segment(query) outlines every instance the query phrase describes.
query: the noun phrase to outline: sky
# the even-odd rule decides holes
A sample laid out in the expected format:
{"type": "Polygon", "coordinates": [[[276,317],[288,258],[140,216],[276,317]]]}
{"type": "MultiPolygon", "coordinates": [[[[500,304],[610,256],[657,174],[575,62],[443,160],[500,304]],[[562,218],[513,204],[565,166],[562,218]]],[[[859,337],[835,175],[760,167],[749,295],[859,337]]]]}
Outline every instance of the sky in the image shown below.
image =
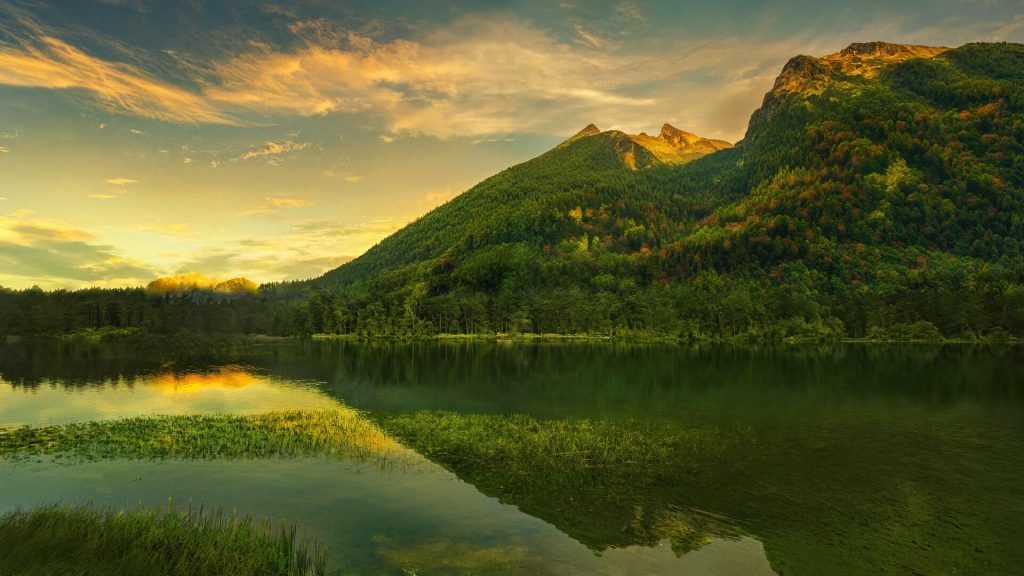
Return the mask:
{"type": "Polygon", "coordinates": [[[441,2],[424,0],[233,2],[125,0],[0,1],[0,286],[58,288],[138,286],[165,274],[200,273],[223,279],[242,276],[261,282],[312,278],[361,254],[384,237],[494,173],[542,153],[591,122],[603,129],[656,132],[665,121],[705,137],[736,141],[787,59],[799,54],[826,55],[855,42],[879,40],[954,47],[970,41],[1024,41],[1024,0],[965,0],[825,2],[578,0],[441,2]]]}

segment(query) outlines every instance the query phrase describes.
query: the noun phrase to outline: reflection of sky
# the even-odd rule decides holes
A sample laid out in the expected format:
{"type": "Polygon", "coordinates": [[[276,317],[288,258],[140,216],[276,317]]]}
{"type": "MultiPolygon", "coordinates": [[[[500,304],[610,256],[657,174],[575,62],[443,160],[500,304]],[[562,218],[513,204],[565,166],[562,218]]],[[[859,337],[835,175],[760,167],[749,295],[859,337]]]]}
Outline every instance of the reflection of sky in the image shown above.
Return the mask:
{"type": "Polygon", "coordinates": [[[56,500],[119,507],[166,505],[169,499],[179,506],[200,502],[208,509],[234,510],[258,518],[284,518],[295,523],[306,534],[327,546],[332,563],[347,573],[412,573],[415,567],[422,574],[453,573],[453,567],[465,566],[463,573],[497,573],[528,574],[583,574],[597,576],[663,574],[773,576],[762,543],[747,536],[733,541],[715,538],[700,548],[678,557],[665,540],[653,547],[635,546],[608,549],[599,555],[559,531],[555,526],[485,495],[437,465],[381,470],[370,464],[301,458],[246,461],[106,461],[67,466],[48,462],[0,467],[0,512],[56,500]]]}
{"type": "Polygon", "coordinates": [[[280,410],[320,408],[336,405],[335,401],[311,383],[279,379],[256,373],[243,367],[227,366],[211,371],[182,373],[164,372],[141,376],[131,381],[122,379],[97,381],[94,385],[86,387],[64,387],[60,381],[50,380],[35,388],[19,388],[0,378],[0,426],[54,424],[90,420],[120,418],[144,415],[210,413],[248,414],[280,410]]]}

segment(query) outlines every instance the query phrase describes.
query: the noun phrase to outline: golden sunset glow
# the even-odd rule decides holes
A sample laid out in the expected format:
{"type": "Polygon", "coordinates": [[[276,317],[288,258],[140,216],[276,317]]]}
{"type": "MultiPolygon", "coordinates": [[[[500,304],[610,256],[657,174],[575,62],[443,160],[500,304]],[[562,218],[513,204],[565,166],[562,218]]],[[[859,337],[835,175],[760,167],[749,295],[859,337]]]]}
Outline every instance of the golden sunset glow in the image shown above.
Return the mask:
{"type": "Polygon", "coordinates": [[[224,391],[239,390],[260,382],[252,373],[244,369],[228,366],[209,373],[198,372],[180,373],[165,373],[156,375],[145,380],[145,385],[157,389],[165,394],[176,395],[184,394],[188,395],[199,394],[209,391],[224,391]]]}
{"type": "Polygon", "coordinates": [[[43,2],[0,0],[0,263],[0,286],[57,288],[143,286],[156,278],[195,273],[223,279],[243,277],[258,283],[311,278],[355,258],[383,238],[494,173],[545,151],[590,122],[631,134],[655,134],[664,122],[712,140],[736,143],[783,63],[797,53],[830,54],[854,39],[879,36],[916,45],[951,45],[975,39],[1021,40],[1024,26],[1014,2],[992,1],[980,12],[964,1],[936,10],[868,6],[844,17],[811,22],[811,4],[769,7],[754,3],[718,8],[625,1],[451,6],[442,11],[407,5],[352,6],[286,3],[231,10],[182,6],[159,13],[147,1],[97,0],[68,17],[43,2]]]}

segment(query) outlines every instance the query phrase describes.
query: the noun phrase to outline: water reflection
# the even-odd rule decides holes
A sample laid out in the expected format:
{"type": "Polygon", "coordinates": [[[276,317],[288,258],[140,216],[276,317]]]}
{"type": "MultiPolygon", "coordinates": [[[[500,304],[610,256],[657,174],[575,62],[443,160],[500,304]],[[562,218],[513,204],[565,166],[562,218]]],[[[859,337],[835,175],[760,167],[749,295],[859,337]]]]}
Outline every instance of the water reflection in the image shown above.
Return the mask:
{"type": "Polygon", "coordinates": [[[166,394],[198,394],[213,390],[223,389],[236,390],[259,384],[259,379],[253,374],[252,369],[233,365],[212,368],[205,372],[167,372],[155,374],[142,380],[143,385],[155,388],[166,394]]]}
{"type": "Polygon", "coordinates": [[[31,387],[22,386],[0,377],[0,426],[45,425],[150,415],[206,414],[253,414],[274,411],[326,408],[339,405],[337,400],[324,392],[316,383],[279,378],[253,368],[238,365],[202,368],[176,369],[167,368],[127,375],[119,375],[70,383],[60,378],[41,378],[31,387]]]}
{"type": "Polygon", "coordinates": [[[332,565],[338,574],[407,574],[454,575],[475,574],[637,576],[657,574],[734,575],[768,576],[772,574],[763,546],[753,538],[713,539],[698,550],[679,556],[666,541],[651,547],[635,546],[610,549],[598,555],[547,523],[486,496],[439,467],[431,464],[383,470],[367,464],[310,459],[255,461],[108,461],[69,466],[45,462],[15,467],[0,461],[0,511],[54,500],[129,508],[137,505],[164,506],[170,497],[178,506],[190,502],[273,518],[294,520],[303,532],[330,547],[332,565]]]}
{"type": "MultiPolygon", "coordinates": [[[[363,344],[329,342],[281,348],[220,367],[162,367],[86,354],[47,363],[42,355],[0,362],[0,423],[40,423],[176,411],[245,412],[318,406],[338,399],[363,410],[405,444],[444,468],[436,476],[400,473],[359,482],[336,468],[295,471],[274,460],[247,475],[282,474],[290,480],[257,491],[244,479],[205,464],[177,469],[181,486],[150,484],[147,492],[118,483],[109,497],[137,494],[158,501],[169,492],[222,505],[240,502],[243,509],[276,515],[283,510],[341,548],[331,547],[355,573],[460,573],[489,562],[514,573],[595,574],[680,572],[684,563],[697,573],[758,573],[770,563],[780,573],[884,573],[898,566],[921,573],[1007,573],[1024,564],[1020,524],[1024,509],[1024,355],[1019,348],[846,346],[767,349],[597,345],[363,344]],[[227,492],[202,488],[214,478],[227,492]]],[[[76,494],[58,479],[51,495],[76,494]]]]}
{"type": "Polygon", "coordinates": [[[717,346],[698,348],[658,345],[641,346],[614,344],[376,343],[322,342],[294,348],[269,359],[254,360],[282,377],[323,381],[326,389],[351,405],[375,411],[396,412],[439,410],[473,413],[517,413],[549,418],[612,418],[629,417],[677,420],[682,409],[688,417],[714,421],[735,419],[741,411],[757,417],[799,418],[807,410],[889,409],[896,411],[909,407],[931,410],[943,407],[982,406],[994,410],[1024,407],[1024,350],[1017,348],[978,348],[966,346],[896,346],[850,345],[759,348],[717,346]]]}

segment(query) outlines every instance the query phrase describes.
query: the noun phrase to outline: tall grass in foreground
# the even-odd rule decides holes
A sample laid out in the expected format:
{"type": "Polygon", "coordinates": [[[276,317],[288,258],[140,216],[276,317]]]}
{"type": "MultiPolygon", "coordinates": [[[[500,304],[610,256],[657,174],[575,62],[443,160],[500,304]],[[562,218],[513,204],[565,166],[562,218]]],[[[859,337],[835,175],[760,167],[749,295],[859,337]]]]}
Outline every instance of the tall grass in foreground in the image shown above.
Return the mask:
{"type": "Polygon", "coordinates": [[[0,517],[0,574],[7,576],[49,575],[84,576],[127,575],[166,576],[321,576],[327,573],[327,551],[298,534],[294,526],[272,526],[269,521],[258,522],[249,517],[237,517],[218,511],[207,515],[200,510],[177,510],[170,506],[160,509],[139,509],[123,512],[86,506],[48,505],[29,510],[9,512],[0,517]]]}
{"type": "Polygon", "coordinates": [[[398,442],[354,409],[343,407],[334,409],[279,412],[248,416],[202,415],[141,417],[109,421],[96,421],[44,427],[25,427],[0,431],[0,458],[48,455],[87,459],[120,458],[178,458],[193,459],[328,456],[390,463],[402,453],[402,447],[398,442]]]}

